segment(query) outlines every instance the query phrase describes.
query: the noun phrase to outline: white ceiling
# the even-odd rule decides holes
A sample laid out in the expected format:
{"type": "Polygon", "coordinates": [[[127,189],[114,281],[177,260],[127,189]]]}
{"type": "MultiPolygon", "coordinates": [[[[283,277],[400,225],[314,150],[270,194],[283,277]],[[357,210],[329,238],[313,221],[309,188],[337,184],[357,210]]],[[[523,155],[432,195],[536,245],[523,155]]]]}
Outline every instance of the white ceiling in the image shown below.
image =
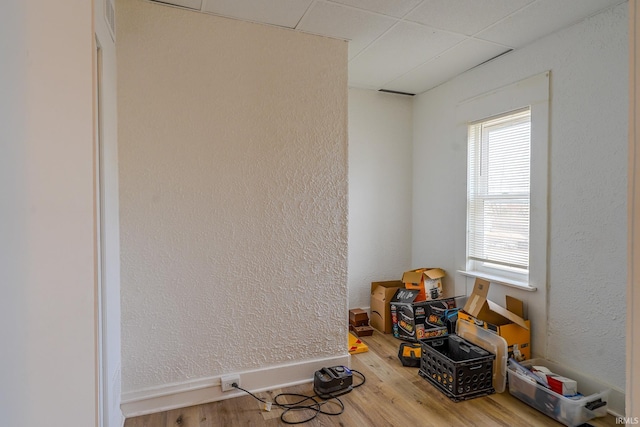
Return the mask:
{"type": "Polygon", "coordinates": [[[162,0],[162,2],[211,14],[294,29],[298,31],[349,40],[349,86],[415,94],[423,92],[499,55],[521,47],[541,37],[571,25],[625,0],[162,0]]]}

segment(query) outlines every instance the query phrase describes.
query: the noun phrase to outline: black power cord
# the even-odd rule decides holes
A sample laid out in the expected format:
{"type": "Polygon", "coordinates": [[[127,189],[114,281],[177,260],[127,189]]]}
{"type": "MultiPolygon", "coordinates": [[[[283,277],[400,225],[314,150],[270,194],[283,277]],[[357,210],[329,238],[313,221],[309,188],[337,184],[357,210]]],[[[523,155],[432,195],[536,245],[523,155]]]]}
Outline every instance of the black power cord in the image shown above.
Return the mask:
{"type": "Polygon", "coordinates": [[[366,380],[365,376],[361,372],[351,369],[351,372],[360,376],[362,381],[346,391],[339,393],[318,394],[317,392],[311,396],[295,393],[281,393],[275,396],[274,402],[268,402],[249,391],[240,387],[235,383],[232,384],[233,387],[246,393],[267,406],[264,407],[269,408],[272,404],[285,410],[280,416],[282,422],[290,425],[306,423],[316,418],[320,414],[335,416],[342,414],[345,408],[344,403],[339,399],[339,395],[345,394],[358,387],[364,384],[366,380]],[[308,418],[301,421],[292,421],[286,419],[288,413],[297,411],[314,411],[313,415],[308,418]],[[332,404],[338,408],[336,411],[330,411],[323,408],[332,404]],[[294,398],[299,399],[292,403],[285,403],[281,401],[287,398],[294,398]]]}

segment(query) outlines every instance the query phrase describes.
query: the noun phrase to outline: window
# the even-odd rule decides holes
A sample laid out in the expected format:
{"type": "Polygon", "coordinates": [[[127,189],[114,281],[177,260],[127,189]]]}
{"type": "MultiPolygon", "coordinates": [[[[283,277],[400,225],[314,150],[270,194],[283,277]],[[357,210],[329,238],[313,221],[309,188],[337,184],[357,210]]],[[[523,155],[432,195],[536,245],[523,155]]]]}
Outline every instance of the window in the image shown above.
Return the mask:
{"type": "Polygon", "coordinates": [[[546,287],[548,232],[548,200],[549,80],[550,72],[545,72],[461,102],[457,108],[457,141],[467,142],[467,210],[461,209],[460,227],[466,227],[466,242],[460,241],[456,255],[460,273],[469,277],[481,277],[493,282],[532,291],[546,287]]]}
{"type": "Polygon", "coordinates": [[[468,155],[467,246],[469,265],[473,270],[526,280],[529,266],[530,198],[531,119],[530,108],[523,109],[469,125],[468,132],[468,155]]]}

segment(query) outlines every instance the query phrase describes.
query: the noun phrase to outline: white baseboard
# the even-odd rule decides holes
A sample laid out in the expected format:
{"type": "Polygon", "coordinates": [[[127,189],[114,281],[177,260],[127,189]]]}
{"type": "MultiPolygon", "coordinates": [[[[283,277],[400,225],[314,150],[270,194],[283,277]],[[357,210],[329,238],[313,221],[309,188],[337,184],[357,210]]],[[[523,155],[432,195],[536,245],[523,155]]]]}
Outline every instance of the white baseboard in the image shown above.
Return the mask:
{"type": "MultiPolygon", "coordinates": [[[[221,392],[220,379],[222,375],[212,377],[204,378],[131,392],[123,393],[121,407],[123,415],[127,418],[217,401],[244,395],[242,391],[235,391],[221,392]]],[[[323,367],[341,365],[350,366],[350,354],[340,356],[293,363],[261,369],[242,372],[229,372],[224,375],[235,374],[240,376],[240,383],[243,388],[252,392],[258,392],[296,385],[312,381],[314,372],[323,367]]]]}
{"type": "Polygon", "coordinates": [[[625,393],[621,391],[615,389],[611,389],[609,396],[608,409],[608,413],[616,417],[623,417],[625,414],[625,393]]]}

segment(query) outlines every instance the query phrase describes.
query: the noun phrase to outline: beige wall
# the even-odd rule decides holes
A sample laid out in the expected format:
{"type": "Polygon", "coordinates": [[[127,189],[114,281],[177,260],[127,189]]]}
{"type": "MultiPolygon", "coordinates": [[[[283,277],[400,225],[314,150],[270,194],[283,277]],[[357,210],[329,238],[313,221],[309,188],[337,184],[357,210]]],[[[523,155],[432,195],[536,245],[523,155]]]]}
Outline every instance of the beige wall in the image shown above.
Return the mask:
{"type": "MultiPolygon", "coordinates": [[[[118,5],[118,101],[122,270],[123,400],[132,401],[176,390],[189,388],[196,380],[212,385],[218,375],[299,363],[313,359],[347,356],[347,46],[346,42],[202,14],[141,1],[120,1],[118,5]]],[[[310,380],[313,370],[302,376],[310,380]]]]}
{"type": "Polygon", "coordinates": [[[11,0],[3,2],[0,17],[0,59],[1,63],[0,96],[0,237],[0,355],[0,412],[3,425],[39,426],[95,426],[97,419],[97,403],[94,241],[93,132],[93,54],[92,3],[84,1],[11,0]]]}

